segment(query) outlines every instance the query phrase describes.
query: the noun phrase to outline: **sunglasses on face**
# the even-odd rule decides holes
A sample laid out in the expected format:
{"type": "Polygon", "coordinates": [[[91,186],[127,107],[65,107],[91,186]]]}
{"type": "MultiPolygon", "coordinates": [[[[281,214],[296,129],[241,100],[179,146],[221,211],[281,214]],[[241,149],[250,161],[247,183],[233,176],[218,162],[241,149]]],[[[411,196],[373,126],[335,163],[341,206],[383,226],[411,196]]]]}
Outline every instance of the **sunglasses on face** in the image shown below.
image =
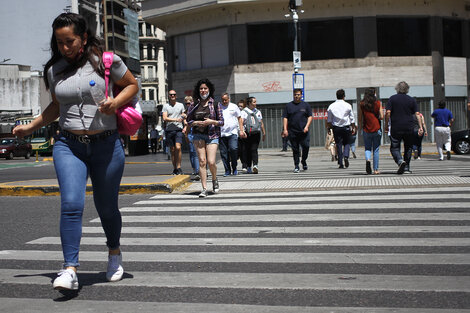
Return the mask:
{"type": "Polygon", "coordinates": [[[176,96],[176,94],[169,94],[169,96],[176,96]]]}

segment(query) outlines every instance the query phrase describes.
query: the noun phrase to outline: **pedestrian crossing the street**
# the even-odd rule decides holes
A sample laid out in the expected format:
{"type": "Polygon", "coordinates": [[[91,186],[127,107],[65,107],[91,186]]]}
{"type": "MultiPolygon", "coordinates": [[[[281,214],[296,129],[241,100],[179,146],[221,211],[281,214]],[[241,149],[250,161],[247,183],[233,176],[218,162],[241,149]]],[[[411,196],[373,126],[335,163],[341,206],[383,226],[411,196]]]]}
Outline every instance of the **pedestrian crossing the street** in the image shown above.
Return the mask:
{"type": "Polygon", "coordinates": [[[142,197],[140,201],[121,208],[123,224],[121,245],[125,272],[123,280],[115,283],[107,283],[104,276],[106,265],[105,239],[98,217],[84,221],[80,257],[81,267],[78,275],[81,288],[73,297],[65,299],[50,285],[62,260],[60,237],[44,236],[27,242],[18,250],[0,251],[0,311],[13,312],[20,308],[27,312],[59,312],[67,308],[67,312],[92,311],[127,312],[297,312],[371,312],[429,313],[442,312],[470,312],[470,186],[339,190],[222,192],[200,200],[192,189],[177,193],[142,197]]]}

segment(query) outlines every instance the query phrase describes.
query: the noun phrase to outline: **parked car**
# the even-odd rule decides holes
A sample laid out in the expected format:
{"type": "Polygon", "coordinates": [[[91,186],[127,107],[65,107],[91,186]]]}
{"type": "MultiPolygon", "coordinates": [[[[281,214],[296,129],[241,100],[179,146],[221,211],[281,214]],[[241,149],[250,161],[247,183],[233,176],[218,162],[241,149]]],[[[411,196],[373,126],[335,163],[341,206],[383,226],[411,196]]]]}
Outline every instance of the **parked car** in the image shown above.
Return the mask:
{"type": "Polygon", "coordinates": [[[29,159],[31,155],[32,149],[31,144],[26,141],[22,139],[18,139],[14,137],[5,137],[0,139],[0,157],[4,157],[7,159],[12,159],[15,157],[25,157],[25,159],[29,159]]]}
{"type": "Polygon", "coordinates": [[[51,143],[51,140],[48,140],[44,137],[36,137],[32,139],[31,138],[31,142],[33,154],[36,154],[36,150],[37,151],[39,155],[51,155],[53,146],[51,143]]]}
{"type": "Polygon", "coordinates": [[[453,151],[457,154],[469,154],[470,152],[470,129],[466,129],[466,130],[453,131],[451,134],[451,146],[453,151]]]}

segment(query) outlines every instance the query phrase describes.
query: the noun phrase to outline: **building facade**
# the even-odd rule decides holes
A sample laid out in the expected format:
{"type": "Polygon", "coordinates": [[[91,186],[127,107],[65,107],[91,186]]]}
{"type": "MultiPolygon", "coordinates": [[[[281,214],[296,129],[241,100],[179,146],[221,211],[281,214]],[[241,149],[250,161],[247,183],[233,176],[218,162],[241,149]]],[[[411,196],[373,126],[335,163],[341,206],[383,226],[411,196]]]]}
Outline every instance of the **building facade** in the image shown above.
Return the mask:
{"type": "MultiPolygon", "coordinates": [[[[335,90],[345,88],[347,101],[352,102],[357,114],[357,105],[366,87],[376,87],[380,98],[384,102],[395,93],[394,86],[400,81],[407,81],[411,86],[410,95],[416,97],[430,129],[432,124],[430,113],[440,99],[445,99],[457,118],[454,129],[467,127],[466,114],[466,101],[469,83],[469,21],[470,5],[464,0],[375,1],[317,0],[303,0],[298,13],[298,49],[301,53],[301,67],[298,72],[304,75],[305,100],[310,103],[314,112],[314,119],[311,143],[318,146],[323,145],[325,136],[325,110],[335,98],[335,90]]],[[[230,1],[226,0],[176,0],[171,2],[160,0],[146,0],[142,5],[144,20],[164,30],[167,35],[167,46],[169,86],[180,95],[191,93],[194,83],[202,77],[207,77],[215,83],[217,96],[228,91],[234,101],[249,96],[255,96],[262,111],[268,131],[268,138],[262,147],[280,147],[280,113],[285,103],[292,101],[293,77],[294,24],[287,0],[230,1]]],[[[428,140],[434,140],[431,132],[428,140]]]]}

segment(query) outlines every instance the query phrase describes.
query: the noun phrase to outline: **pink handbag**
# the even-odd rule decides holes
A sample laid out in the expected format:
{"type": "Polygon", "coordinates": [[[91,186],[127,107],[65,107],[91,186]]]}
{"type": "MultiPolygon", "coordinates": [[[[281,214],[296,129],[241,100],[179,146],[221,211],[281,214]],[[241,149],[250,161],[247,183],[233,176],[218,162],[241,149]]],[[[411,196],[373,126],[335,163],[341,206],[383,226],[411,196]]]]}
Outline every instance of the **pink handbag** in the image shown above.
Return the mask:
{"type": "MultiPolygon", "coordinates": [[[[141,125],[143,120],[141,113],[136,110],[135,106],[138,102],[134,103],[130,102],[117,109],[116,114],[118,131],[120,134],[132,136],[136,134],[141,125]]],[[[110,70],[113,62],[113,52],[103,52],[103,61],[105,68],[105,80],[106,90],[105,95],[107,99],[108,96],[108,90],[110,70]]],[[[121,90],[116,86],[114,86],[113,91],[113,96],[117,96],[121,90]]]]}

